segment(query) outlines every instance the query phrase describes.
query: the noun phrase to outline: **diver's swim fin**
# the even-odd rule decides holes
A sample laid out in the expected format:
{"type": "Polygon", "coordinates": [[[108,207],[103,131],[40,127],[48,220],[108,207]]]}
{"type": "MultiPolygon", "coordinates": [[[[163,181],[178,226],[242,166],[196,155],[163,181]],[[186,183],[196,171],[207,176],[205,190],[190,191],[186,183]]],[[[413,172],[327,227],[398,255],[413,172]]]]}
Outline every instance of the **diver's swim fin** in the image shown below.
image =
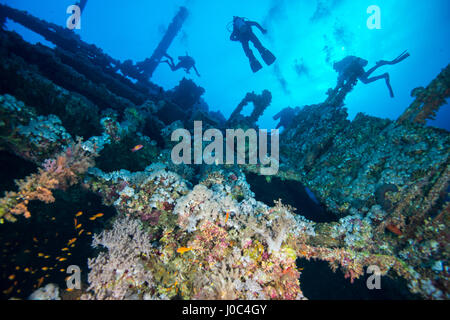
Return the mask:
{"type": "Polygon", "coordinates": [[[269,65],[273,64],[275,62],[276,58],[270,51],[266,49],[267,50],[263,50],[265,51],[261,53],[261,56],[266,64],[269,65]]]}
{"type": "Polygon", "coordinates": [[[255,60],[251,60],[250,63],[251,68],[254,73],[258,72],[261,68],[262,70],[262,66],[261,64],[258,60],[254,59],[255,60]]]}
{"type": "Polygon", "coordinates": [[[410,56],[410,55],[407,51],[406,49],[400,56],[395,59],[395,62],[398,63],[404,60],[410,56]]]}
{"type": "Polygon", "coordinates": [[[403,53],[402,53],[395,59],[388,63],[391,64],[396,64],[404,60],[410,56],[410,55],[407,51],[406,49],[403,53]]]}

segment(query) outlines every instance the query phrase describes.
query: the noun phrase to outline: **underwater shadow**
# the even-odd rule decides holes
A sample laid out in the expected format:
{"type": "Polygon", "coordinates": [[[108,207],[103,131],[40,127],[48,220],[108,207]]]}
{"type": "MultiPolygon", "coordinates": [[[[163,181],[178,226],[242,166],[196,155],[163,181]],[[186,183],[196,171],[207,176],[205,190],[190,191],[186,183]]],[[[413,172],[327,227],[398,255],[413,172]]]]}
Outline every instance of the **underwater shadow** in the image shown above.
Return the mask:
{"type": "Polygon", "coordinates": [[[291,206],[297,209],[296,213],[304,217],[309,220],[320,223],[325,222],[333,222],[338,221],[338,217],[334,214],[326,209],[323,205],[314,201],[308,194],[304,186],[300,182],[287,180],[285,181],[275,177],[271,178],[271,182],[267,181],[265,176],[261,176],[253,173],[246,174],[247,180],[251,187],[251,191],[255,193],[255,199],[264,203],[269,206],[273,206],[275,200],[281,199],[283,203],[291,206]]]}

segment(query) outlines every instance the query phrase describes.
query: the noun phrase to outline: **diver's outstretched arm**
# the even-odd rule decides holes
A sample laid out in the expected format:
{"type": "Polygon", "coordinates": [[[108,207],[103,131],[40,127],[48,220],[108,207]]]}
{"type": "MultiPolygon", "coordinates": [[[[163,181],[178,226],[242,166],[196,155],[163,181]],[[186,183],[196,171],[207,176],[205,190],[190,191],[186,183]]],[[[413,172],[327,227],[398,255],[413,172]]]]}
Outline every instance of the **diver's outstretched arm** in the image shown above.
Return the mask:
{"type": "Polygon", "coordinates": [[[196,73],[198,77],[201,77],[198,71],[194,65],[193,68],[196,73]]]}
{"type": "Polygon", "coordinates": [[[246,22],[251,26],[256,26],[263,34],[267,33],[267,30],[262,27],[259,23],[251,21],[246,22]]]}

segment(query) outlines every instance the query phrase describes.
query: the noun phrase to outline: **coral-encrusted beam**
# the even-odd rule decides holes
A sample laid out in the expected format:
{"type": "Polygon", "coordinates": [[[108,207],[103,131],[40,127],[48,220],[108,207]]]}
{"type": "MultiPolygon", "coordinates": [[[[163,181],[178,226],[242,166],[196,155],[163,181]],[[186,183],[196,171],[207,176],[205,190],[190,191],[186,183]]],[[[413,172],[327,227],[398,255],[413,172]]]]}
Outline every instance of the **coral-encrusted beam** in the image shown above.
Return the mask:
{"type": "Polygon", "coordinates": [[[450,63],[429,85],[427,88],[420,87],[413,90],[411,95],[416,98],[406,111],[402,114],[398,120],[398,122],[403,123],[406,121],[425,124],[427,119],[433,119],[440,107],[446,104],[446,99],[450,98],[450,63]]]}

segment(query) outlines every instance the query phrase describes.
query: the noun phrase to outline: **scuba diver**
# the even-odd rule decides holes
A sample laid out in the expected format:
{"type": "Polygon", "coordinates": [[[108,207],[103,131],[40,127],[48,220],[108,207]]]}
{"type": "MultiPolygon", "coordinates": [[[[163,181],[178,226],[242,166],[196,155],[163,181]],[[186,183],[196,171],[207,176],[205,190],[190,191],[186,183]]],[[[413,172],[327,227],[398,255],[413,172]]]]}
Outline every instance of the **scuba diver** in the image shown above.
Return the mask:
{"type": "Polygon", "coordinates": [[[173,72],[181,68],[185,69],[185,72],[189,74],[190,73],[190,69],[193,68],[199,78],[201,76],[195,66],[195,60],[186,53],[186,56],[179,56],[178,58],[179,62],[176,66],[173,60],[173,59],[170,55],[166,54],[164,56],[169,59],[168,60],[164,60],[159,63],[167,63],[173,72]]]}
{"type": "Polygon", "coordinates": [[[257,60],[249,46],[249,42],[251,41],[257,50],[260,52],[261,56],[267,65],[271,65],[277,59],[270,51],[263,47],[263,46],[252,30],[253,25],[256,27],[264,34],[268,33],[266,29],[262,28],[260,24],[256,22],[249,21],[245,18],[234,16],[233,19],[233,30],[229,40],[233,41],[237,41],[241,42],[244,51],[247,57],[249,58],[252,71],[255,73],[260,70],[262,66],[258,60],[257,60]]]}
{"type": "Polygon", "coordinates": [[[377,62],[376,65],[367,71],[364,70],[368,63],[368,61],[358,57],[352,56],[348,56],[338,62],[334,63],[333,67],[335,71],[339,73],[337,88],[341,88],[345,85],[349,83],[356,83],[357,79],[361,80],[365,85],[384,78],[389,91],[391,97],[394,98],[394,94],[390,82],[390,77],[388,73],[385,73],[381,75],[369,78],[372,73],[377,69],[383,66],[388,65],[394,65],[404,60],[411,55],[405,50],[402,54],[395,59],[391,61],[387,61],[383,60],[377,62]]]}
{"type": "Polygon", "coordinates": [[[300,110],[299,106],[295,108],[287,107],[282,110],[274,116],[273,117],[274,121],[280,119],[280,121],[276,128],[277,129],[281,127],[284,127],[284,129],[287,129],[293,120],[294,118],[300,110]]]}

